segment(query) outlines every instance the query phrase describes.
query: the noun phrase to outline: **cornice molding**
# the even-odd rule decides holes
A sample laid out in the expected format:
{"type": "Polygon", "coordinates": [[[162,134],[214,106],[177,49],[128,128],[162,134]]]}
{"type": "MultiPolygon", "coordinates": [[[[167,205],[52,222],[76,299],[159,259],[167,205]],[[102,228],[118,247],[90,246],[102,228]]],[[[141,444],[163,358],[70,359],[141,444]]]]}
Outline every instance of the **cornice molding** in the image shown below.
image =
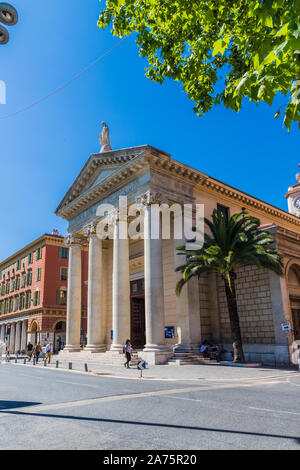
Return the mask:
{"type": "Polygon", "coordinates": [[[244,205],[258,210],[268,215],[288,222],[296,226],[300,226],[300,219],[284,211],[247,194],[228,186],[210,178],[206,178],[200,182],[196,189],[206,190],[208,192],[212,194],[222,194],[230,199],[243,204],[244,205]]]}

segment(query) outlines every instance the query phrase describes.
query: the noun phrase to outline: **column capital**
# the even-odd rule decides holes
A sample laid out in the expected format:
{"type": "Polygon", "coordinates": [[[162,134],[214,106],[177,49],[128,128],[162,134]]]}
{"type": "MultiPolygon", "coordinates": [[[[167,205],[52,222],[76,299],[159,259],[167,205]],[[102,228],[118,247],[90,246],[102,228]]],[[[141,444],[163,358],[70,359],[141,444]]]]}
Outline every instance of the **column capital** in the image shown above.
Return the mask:
{"type": "Polygon", "coordinates": [[[64,239],[64,243],[67,245],[82,245],[84,242],[83,237],[77,234],[73,234],[69,233],[68,234],[64,239]]]}
{"type": "Polygon", "coordinates": [[[120,218],[120,213],[119,209],[115,208],[115,209],[109,212],[107,216],[107,220],[109,224],[114,224],[118,222],[119,222],[120,218]]]}
{"type": "Polygon", "coordinates": [[[144,193],[136,197],[136,205],[141,208],[144,207],[148,207],[154,204],[168,203],[168,201],[167,197],[163,195],[164,194],[154,191],[149,190],[144,193]]]}
{"type": "Polygon", "coordinates": [[[149,190],[144,193],[138,196],[137,195],[136,202],[138,206],[149,206],[152,204],[159,203],[161,199],[161,194],[149,190]]]}
{"type": "Polygon", "coordinates": [[[94,235],[95,237],[97,228],[96,222],[95,224],[94,222],[89,224],[84,227],[83,232],[85,236],[90,237],[94,235]]]}

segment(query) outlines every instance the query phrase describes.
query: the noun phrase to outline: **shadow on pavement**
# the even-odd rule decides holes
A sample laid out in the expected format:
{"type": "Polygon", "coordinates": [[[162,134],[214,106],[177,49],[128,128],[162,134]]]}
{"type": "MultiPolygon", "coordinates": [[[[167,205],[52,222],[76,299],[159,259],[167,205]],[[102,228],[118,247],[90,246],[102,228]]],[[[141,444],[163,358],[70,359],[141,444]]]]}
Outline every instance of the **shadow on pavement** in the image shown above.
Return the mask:
{"type": "Polygon", "coordinates": [[[295,441],[300,446],[300,440],[299,436],[256,432],[237,430],[214,428],[200,427],[196,426],[180,425],[164,423],[150,422],[145,422],[124,420],[112,419],[98,418],[74,416],[63,415],[42,413],[33,413],[24,411],[10,411],[6,413],[18,416],[24,415],[25,416],[32,416],[49,418],[74,420],[107,423],[143,426],[148,426],[161,428],[178,429],[196,431],[230,434],[236,434],[248,436],[287,439],[295,441]]]}
{"type": "Polygon", "coordinates": [[[42,404],[39,402],[31,402],[13,401],[4,401],[0,400],[0,412],[4,410],[27,407],[42,404]]]}

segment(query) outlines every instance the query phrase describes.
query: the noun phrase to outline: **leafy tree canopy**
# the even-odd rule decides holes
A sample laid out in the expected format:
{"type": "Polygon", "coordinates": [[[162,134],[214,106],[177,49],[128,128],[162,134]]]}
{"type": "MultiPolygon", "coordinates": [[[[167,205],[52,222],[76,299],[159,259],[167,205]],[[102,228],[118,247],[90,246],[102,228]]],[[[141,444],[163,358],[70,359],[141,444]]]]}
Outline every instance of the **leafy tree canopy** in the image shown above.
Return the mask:
{"type": "Polygon", "coordinates": [[[104,28],[110,25],[113,34],[122,38],[136,31],[140,54],[148,59],[147,77],[161,84],[167,78],[182,82],[183,87],[189,97],[195,104],[194,110],[199,116],[203,115],[215,105],[222,103],[228,108],[238,112],[246,96],[256,103],[263,101],[271,105],[275,96],[280,93],[286,96],[281,107],[275,115],[276,119],[283,113],[285,126],[290,129],[292,121],[297,121],[300,129],[300,0],[106,0],[106,7],[100,14],[99,27],[104,28]]]}

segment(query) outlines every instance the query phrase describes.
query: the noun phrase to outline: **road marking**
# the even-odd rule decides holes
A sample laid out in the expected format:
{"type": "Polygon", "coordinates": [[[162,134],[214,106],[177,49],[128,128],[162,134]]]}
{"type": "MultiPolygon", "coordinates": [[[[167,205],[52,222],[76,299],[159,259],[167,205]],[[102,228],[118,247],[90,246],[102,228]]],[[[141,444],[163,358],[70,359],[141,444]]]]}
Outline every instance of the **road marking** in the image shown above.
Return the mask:
{"type": "Polygon", "coordinates": [[[300,384],[297,384],[293,382],[291,382],[291,379],[286,379],[286,383],[287,382],[292,385],[298,387],[300,387],[300,384]]]}
{"type": "Polygon", "coordinates": [[[183,400],[191,401],[202,402],[203,400],[194,399],[181,397],[175,397],[167,395],[165,396],[168,398],[183,400]]]}
{"type": "Polygon", "coordinates": [[[300,413],[286,411],[276,410],[268,409],[264,408],[248,407],[248,408],[261,411],[276,413],[290,414],[300,416],[300,413]]]}
{"type": "Polygon", "coordinates": [[[61,381],[57,380],[56,383],[61,383],[69,385],[75,385],[89,387],[95,388],[99,389],[99,385],[93,385],[82,383],[71,382],[65,381],[61,381]]]}

